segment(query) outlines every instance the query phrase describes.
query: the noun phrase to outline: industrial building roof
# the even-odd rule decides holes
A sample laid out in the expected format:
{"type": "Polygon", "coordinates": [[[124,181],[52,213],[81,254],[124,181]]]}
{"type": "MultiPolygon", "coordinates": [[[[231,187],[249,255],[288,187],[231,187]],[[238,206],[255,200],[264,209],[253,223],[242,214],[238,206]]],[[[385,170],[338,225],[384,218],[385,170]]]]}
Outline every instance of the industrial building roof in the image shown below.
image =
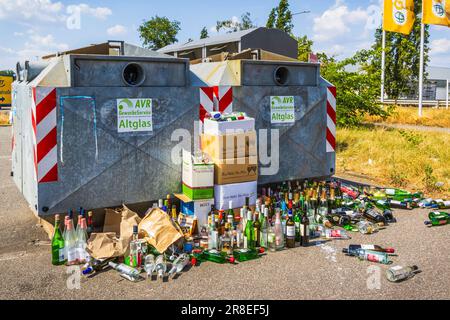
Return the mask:
{"type": "Polygon", "coordinates": [[[253,28],[251,29],[223,34],[215,36],[197,40],[192,41],[185,43],[180,44],[178,43],[169,45],[158,50],[158,52],[164,53],[177,51],[182,50],[186,50],[205,46],[209,46],[218,44],[231,42],[240,41],[242,37],[246,35],[251,33],[260,28],[253,28]]]}

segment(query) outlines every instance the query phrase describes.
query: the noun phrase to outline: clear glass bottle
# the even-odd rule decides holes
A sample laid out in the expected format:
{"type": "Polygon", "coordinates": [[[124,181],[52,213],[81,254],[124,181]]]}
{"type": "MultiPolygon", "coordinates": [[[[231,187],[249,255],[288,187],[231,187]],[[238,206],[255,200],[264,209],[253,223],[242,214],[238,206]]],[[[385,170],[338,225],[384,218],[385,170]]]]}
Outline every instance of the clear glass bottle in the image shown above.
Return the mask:
{"type": "Polygon", "coordinates": [[[386,276],[389,282],[398,282],[407,279],[411,278],[417,273],[419,269],[418,267],[414,265],[415,266],[410,266],[404,267],[400,266],[396,266],[389,268],[386,272],[386,276]]]}

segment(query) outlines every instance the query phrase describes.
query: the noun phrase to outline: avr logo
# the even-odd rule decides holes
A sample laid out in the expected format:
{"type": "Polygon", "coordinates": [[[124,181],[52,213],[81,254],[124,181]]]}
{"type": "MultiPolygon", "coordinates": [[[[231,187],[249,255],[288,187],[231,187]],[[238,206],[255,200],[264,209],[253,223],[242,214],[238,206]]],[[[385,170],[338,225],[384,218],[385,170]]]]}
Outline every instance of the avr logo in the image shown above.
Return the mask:
{"type": "Polygon", "coordinates": [[[433,9],[433,14],[437,16],[439,18],[444,18],[445,16],[445,11],[444,7],[445,5],[445,1],[443,0],[433,0],[432,11],[433,9]]]}
{"type": "Polygon", "coordinates": [[[407,19],[406,0],[393,0],[393,15],[395,23],[399,25],[404,25],[407,21],[407,19]]]}
{"type": "Polygon", "coordinates": [[[123,111],[124,105],[129,108],[133,108],[133,103],[128,99],[122,99],[119,103],[119,110],[123,111]]]}

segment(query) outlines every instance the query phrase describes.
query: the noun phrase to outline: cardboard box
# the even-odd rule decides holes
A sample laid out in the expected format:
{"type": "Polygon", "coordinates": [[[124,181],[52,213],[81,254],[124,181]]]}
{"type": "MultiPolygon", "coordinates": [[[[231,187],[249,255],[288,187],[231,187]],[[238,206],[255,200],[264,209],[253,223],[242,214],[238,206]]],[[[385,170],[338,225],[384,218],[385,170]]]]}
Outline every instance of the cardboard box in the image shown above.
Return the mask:
{"type": "Polygon", "coordinates": [[[219,185],[239,183],[252,181],[256,181],[258,177],[258,160],[256,156],[254,157],[250,157],[240,158],[225,160],[214,160],[215,164],[214,177],[214,183],[219,185]]]}
{"type": "Polygon", "coordinates": [[[210,199],[214,197],[214,187],[192,188],[183,183],[182,186],[182,193],[192,200],[197,200],[210,199]]]}
{"type": "Polygon", "coordinates": [[[217,209],[229,210],[229,201],[231,200],[234,208],[238,208],[245,205],[245,198],[249,196],[249,205],[251,206],[256,204],[257,194],[257,181],[253,181],[249,182],[239,183],[233,184],[219,185],[215,185],[214,190],[215,205],[217,209]]]}
{"type": "Polygon", "coordinates": [[[201,147],[203,152],[207,154],[212,158],[221,160],[226,159],[246,157],[253,156],[257,156],[257,138],[256,131],[251,131],[234,134],[218,135],[201,134],[201,147]]]}
{"type": "Polygon", "coordinates": [[[254,118],[247,117],[243,120],[231,121],[215,121],[208,119],[204,119],[203,132],[205,134],[214,135],[218,135],[235,133],[253,131],[255,130],[255,122],[254,118]]]}
{"type": "Polygon", "coordinates": [[[183,184],[187,185],[190,188],[209,188],[213,187],[214,181],[214,164],[210,163],[206,164],[197,160],[192,156],[190,152],[183,150],[182,180],[183,184]]]}
{"type": "Polygon", "coordinates": [[[194,215],[197,216],[198,224],[200,227],[208,223],[208,215],[211,209],[211,206],[215,203],[214,199],[197,200],[193,200],[186,196],[182,194],[174,194],[180,200],[181,206],[180,211],[184,214],[192,216],[194,215]]]}

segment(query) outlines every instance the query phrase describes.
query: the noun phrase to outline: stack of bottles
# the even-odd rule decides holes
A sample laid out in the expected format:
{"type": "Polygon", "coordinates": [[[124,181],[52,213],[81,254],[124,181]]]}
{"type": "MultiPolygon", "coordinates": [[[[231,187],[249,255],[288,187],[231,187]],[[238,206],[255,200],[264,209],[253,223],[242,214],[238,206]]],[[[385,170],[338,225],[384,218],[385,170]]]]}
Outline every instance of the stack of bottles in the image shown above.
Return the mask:
{"type": "Polygon", "coordinates": [[[93,231],[92,211],[88,211],[88,217],[86,218],[85,210],[79,207],[76,228],[74,225],[74,214],[73,210],[70,210],[64,220],[64,231],[61,233],[61,220],[60,215],[56,215],[55,218],[54,235],[52,241],[52,265],[71,265],[84,264],[90,261],[90,257],[86,250],[88,237],[93,231]]]}

